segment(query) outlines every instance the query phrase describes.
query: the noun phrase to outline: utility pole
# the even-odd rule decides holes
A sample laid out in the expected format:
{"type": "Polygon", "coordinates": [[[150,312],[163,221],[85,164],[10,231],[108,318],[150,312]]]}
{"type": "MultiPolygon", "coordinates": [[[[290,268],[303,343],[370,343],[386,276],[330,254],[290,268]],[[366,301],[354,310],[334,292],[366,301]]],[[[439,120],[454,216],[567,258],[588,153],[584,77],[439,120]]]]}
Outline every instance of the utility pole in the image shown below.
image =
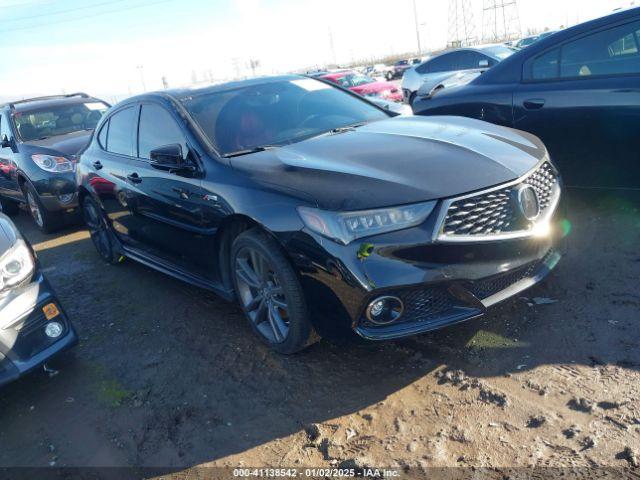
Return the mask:
{"type": "Polygon", "coordinates": [[[143,91],[146,92],[146,86],[144,78],[143,67],[142,65],[139,65],[135,68],[137,68],[140,74],[141,84],[142,82],[143,91]]]}
{"type": "Polygon", "coordinates": [[[522,34],[517,5],[517,0],[484,0],[483,9],[483,26],[482,37],[485,42],[497,42],[509,40],[520,37],[522,34]]]}
{"type": "Polygon", "coordinates": [[[465,46],[473,45],[477,43],[477,38],[475,32],[475,25],[473,17],[473,11],[470,4],[470,0],[449,0],[449,14],[448,37],[448,46],[454,48],[465,46]]]}
{"type": "Polygon", "coordinates": [[[420,34],[417,9],[416,2],[416,0],[413,0],[413,4],[414,20],[416,35],[417,39],[418,53],[421,54],[422,52],[420,34]]]}

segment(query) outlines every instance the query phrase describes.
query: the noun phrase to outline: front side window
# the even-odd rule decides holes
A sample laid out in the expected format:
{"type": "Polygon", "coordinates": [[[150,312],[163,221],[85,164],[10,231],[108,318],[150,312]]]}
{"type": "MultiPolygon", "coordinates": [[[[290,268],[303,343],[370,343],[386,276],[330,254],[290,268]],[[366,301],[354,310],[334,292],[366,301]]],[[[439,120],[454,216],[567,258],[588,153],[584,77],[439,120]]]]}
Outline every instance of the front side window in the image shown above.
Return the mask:
{"type": "Polygon", "coordinates": [[[536,58],[533,62],[531,68],[531,76],[533,80],[546,80],[555,79],[558,77],[558,73],[560,49],[556,48],[556,49],[549,51],[536,58]]]}
{"type": "Polygon", "coordinates": [[[138,142],[138,157],[145,159],[150,159],[150,152],[159,147],[175,144],[181,144],[184,156],[187,152],[186,140],[181,130],[169,112],[160,106],[151,104],[144,104],[141,109],[139,125],[138,142]]]}
{"type": "Polygon", "coordinates": [[[262,83],[196,93],[179,99],[211,142],[223,155],[263,146],[279,146],[294,143],[314,136],[329,133],[335,129],[389,118],[388,114],[365,101],[327,84],[310,78],[301,78],[289,80],[275,80],[262,83]]]}
{"type": "Polygon", "coordinates": [[[133,143],[135,127],[135,123],[137,108],[130,107],[119,111],[110,117],[108,131],[106,149],[109,152],[133,157],[134,153],[133,143]]]}
{"type": "Polygon", "coordinates": [[[637,33],[640,28],[640,21],[628,24],[603,31],[584,37],[564,45],[561,52],[560,76],[564,78],[640,73],[640,59],[637,33]]]}
{"type": "Polygon", "coordinates": [[[45,139],[51,137],[65,135],[85,130],[93,130],[109,107],[102,102],[91,100],[93,101],[67,103],[46,107],[27,109],[15,112],[13,117],[18,132],[21,139],[26,142],[45,139]]]}

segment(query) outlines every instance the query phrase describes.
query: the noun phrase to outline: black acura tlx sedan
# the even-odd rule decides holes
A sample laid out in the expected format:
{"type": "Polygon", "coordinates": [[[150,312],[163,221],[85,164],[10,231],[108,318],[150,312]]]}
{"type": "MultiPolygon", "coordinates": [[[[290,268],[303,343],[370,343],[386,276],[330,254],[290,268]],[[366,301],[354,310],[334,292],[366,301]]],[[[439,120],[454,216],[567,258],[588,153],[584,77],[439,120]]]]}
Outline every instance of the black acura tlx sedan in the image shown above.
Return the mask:
{"type": "Polygon", "coordinates": [[[76,167],[79,195],[85,219],[98,252],[108,262],[117,263],[125,256],[231,299],[236,297],[255,332],[277,352],[293,354],[322,336],[353,333],[370,340],[392,339],[436,329],[482,315],[487,308],[528,288],[545,277],[561,258],[553,246],[561,235],[557,213],[562,182],[544,146],[535,136],[475,120],[455,117],[401,117],[380,108],[353,93],[308,77],[285,76],[244,81],[197,89],[171,90],[133,97],[108,110],[76,167]]]}

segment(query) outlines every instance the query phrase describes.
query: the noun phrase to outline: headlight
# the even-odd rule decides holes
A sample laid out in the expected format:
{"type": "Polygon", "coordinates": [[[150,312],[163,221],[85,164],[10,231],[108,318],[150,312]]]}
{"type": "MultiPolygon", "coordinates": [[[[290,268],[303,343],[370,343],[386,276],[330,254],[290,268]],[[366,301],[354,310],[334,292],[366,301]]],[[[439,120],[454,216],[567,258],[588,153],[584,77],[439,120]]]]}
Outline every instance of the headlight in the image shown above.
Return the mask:
{"type": "Polygon", "coordinates": [[[33,273],[35,264],[30,250],[24,241],[20,239],[0,259],[0,293],[10,289],[30,278],[33,273]]]}
{"type": "Polygon", "coordinates": [[[70,172],[74,171],[74,163],[67,158],[63,157],[54,156],[41,154],[34,154],[31,159],[42,169],[46,171],[53,172],[70,172]]]}
{"type": "Polygon", "coordinates": [[[311,230],[321,235],[346,245],[355,239],[405,229],[419,225],[425,221],[435,207],[436,201],[424,203],[366,211],[346,212],[332,212],[306,207],[298,207],[298,211],[305,225],[311,230]]]}

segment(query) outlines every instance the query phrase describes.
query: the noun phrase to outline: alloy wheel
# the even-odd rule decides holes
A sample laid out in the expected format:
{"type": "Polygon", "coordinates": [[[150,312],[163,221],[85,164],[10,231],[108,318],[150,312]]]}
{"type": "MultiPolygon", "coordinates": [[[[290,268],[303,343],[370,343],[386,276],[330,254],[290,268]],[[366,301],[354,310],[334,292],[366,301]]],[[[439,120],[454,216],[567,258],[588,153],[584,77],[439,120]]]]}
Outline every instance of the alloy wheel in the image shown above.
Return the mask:
{"type": "Polygon", "coordinates": [[[84,211],[85,222],[89,230],[93,242],[100,255],[107,259],[109,259],[111,255],[111,243],[107,227],[100,214],[93,203],[87,202],[84,207],[83,211],[84,211]]]}
{"type": "Polygon", "coordinates": [[[269,341],[273,343],[281,343],[285,341],[288,335],[290,326],[289,321],[289,311],[284,292],[277,275],[267,258],[257,250],[246,246],[238,252],[235,262],[235,274],[240,300],[249,318],[253,323],[258,331],[269,341]]]}
{"type": "Polygon", "coordinates": [[[31,191],[27,191],[27,201],[29,208],[31,214],[34,220],[39,227],[43,227],[44,224],[43,217],[36,199],[35,198],[31,191]]]}

